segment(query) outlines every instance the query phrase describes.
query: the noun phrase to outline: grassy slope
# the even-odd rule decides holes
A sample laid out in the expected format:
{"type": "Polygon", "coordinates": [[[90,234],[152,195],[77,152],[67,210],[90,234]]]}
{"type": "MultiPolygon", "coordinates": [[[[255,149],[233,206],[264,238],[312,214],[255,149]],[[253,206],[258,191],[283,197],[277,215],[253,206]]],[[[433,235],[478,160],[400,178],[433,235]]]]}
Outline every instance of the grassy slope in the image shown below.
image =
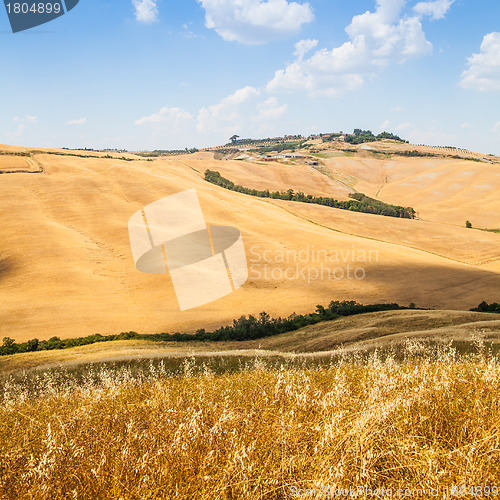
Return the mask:
{"type": "MultiPolygon", "coordinates": [[[[71,498],[106,499],[212,499],[281,500],[294,497],[319,498],[318,489],[333,488],[328,498],[347,497],[337,489],[363,487],[378,490],[377,498],[398,497],[397,488],[417,489],[411,496],[422,498],[455,498],[452,487],[474,487],[474,497],[497,496],[500,482],[500,361],[479,355],[455,360],[453,353],[444,349],[437,360],[412,358],[413,346],[409,346],[407,362],[400,364],[374,357],[366,363],[333,363],[323,369],[268,367],[265,360],[257,360],[242,371],[217,375],[206,369],[197,374],[190,363],[174,378],[158,366],[137,374],[128,368],[88,370],[83,379],[50,373],[37,378],[30,387],[24,382],[6,385],[0,410],[0,497],[8,499],[38,498],[55,500],[71,498]],[[391,489],[391,495],[380,493],[380,488],[391,489]],[[429,488],[440,491],[429,495],[429,488]]],[[[356,498],[374,498],[371,493],[356,498]]]]}
{"type": "Polygon", "coordinates": [[[361,158],[337,158],[326,161],[326,171],[354,178],[352,184],[355,189],[371,196],[377,196],[389,203],[414,207],[419,212],[421,219],[463,226],[466,220],[470,220],[476,227],[496,228],[500,221],[500,208],[497,194],[500,186],[500,163],[491,164],[482,162],[477,163],[465,160],[437,158],[405,158],[395,156],[389,159],[361,158]]]}
{"type": "MultiPolygon", "coordinates": [[[[45,174],[9,174],[1,176],[0,199],[2,206],[0,230],[0,299],[2,306],[0,337],[9,336],[20,342],[33,338],[84,336],[95,333],[105,334],[133,330],[145,333],[193,331],[199,328],[210,329],[244,314],[257,314],[264,310],[273,316],[306,313],[331,300],[349,299],[364,303],[386,302],[415,303],[421,307],[469,309],[483,300],[496,301],[500,283],[500,235],[427,221],[408,221],[291,203],[256,199],[207,184],[202,179],[204,169],[226,164],[234,169],[243,168],[240,163],[186,157],[134,162],[37,154],[45,170],[45,174]],[[129,217],[142,207],[155,200],[192,187],[196,188],[208,223],[238,227],[242,232],[249,260],[269,249],[271,258],[252,263],[249,281],[236,292],[216,302],[187,313],[180,313],[169,276],[143,274],[136,271],[131,258],[127,227],[129,217]],[[367,271],[365,280],[329,279],[327,273],[318,279],[299,278],[290,280],[283,277],[284,270],[294,271],[297,262],[279,262],[276,257],[285,251],[302,251],[307,248],[326,251],[330,257],[342,252],[349,257],[347,262],[322,262],[328,267],[345,269],[353,255],[371,251],[377,256],[374,261],[360,264],[367,271]],[[278,279],[259,277],[265,263],[270,271],[277,270],[278,279]]],[[[318,186],[318,176],[298,167],[297,174],[292,180],[298,186],[318,186]]],[[[299,263],[299,267],[315,272],[321,263],[299,263]]],[[[491,165],[467,162],[470,169],[499,168],[491,165]]],[[[483,201],[470,194],[469,204],[475,204],[478,215],[483,201]]],[[[419,160],[402,158],[401,165],[412,165],[419,160]]],[[[449,205],[455,209],[456,199],[450,198],[449,205]]],[[[286,182],[280,176],[272,182],[286,182]]]]}
{"type": "Polygon", "coordinates": [[[100,362],[114,362],[161,358],[182,358],[194,355],[201,357],[234,356],[255,356],[257,351],[263,356],[287,356],[292,353],[318,353],[323,354],[343,346],[346,350],[382,348],[403,343],[405,339],[422,340],[430,340],[440,343],[446,343],[452,340],[470,343],[474,337],[489,340],[500,345],[500,316],[493,314],[486,314],[470,312],[405,310],[373,313],[343,318],[310,326],[297,331],[254,341],[209,343],[185,343],[179,342],[159,343],[147,341],[119,341],[102,343],[59,351],[45,351],[0,357],[0,374],[5,374],[32,368],[45,369],[63,366],[69,367],[100,362]]]}

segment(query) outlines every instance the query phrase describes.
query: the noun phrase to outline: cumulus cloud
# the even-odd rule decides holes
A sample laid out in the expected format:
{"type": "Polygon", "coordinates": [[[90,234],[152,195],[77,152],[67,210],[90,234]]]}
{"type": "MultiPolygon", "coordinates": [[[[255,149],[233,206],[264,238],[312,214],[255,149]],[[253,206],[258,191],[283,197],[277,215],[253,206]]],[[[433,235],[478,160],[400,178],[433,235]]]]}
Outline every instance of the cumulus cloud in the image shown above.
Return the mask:
{"type": "Polygon", "coordinates": [[[137,21],[142,23],[149,24],[158,21],[158,15],[157,0],[133,0],[133,4],[135,11],[135,16],[137,21]]]}
{"type": "Polygon", "coordinates": [[[259,114],[251,118],[259,123],[275,120],[282,117],[286,112],[288,108],[287,104],[279,105],[277,97],[270,97],[265,101],[258,105],[259,114]]]}
{"type": "Polygon", "coordinates": [[[151,137],[158,141],[164,141],[166,136],[170,139],[184,139],[188,137],[197,137],[206,144],[212,145],[218,141],[227,141],[232,134],[251,136],[272,131],[276,125],[281,125],[288,109],[286,104],[281,105],[276,97],[262,96],[262,91],[254,87],[246,86],[221,99],[218,103],[200,108],[197,113],[196,120],[192,119],[196,113],[192,114],[184,109],[163,107],[157,113],[134,120],[137,126],[149,126],[151,137]]]}
{"type": "Polygon", "coordinates": [[[389,120],[385,120],[379,127],[379,131],[382,132],[387,131],[388,128],[390,124],[390,122],[389,120]]]}
{"type": "Polygon", "coordinates": [[[242,129],[244,112],[242,114],[241,106],[253,100],[260,95],[260,91],[254,87],[248,86],[238,90],[232,94],[223,99],[217,104],[210,106],[201,108],[198,114],[198,122],[197,129],[201,132],[206,132],[211,131],[215,127],[223,128],[226,132],[231,129],[242,129]]]}
{"type": "Polygon", "coordinates": [[[17,116],[13,118],[13,121],[18,122],[24,123],[29,122],[36,122],[37,120],[37,116],[28,115],[24,117],[19,117],[17,116]]]}
{"type": "Polygon", "coordinates": [[[323,49],[317,50],[309,59],[304,59],[304,53],[314,47],[314,41],[304,40],[296,44],[296,60],[283,70],[278,70],[266,88],[271,92],[283,90],[306,90],[313,94],[335,95],[346,90],[352,90],[362,85],[366,79],[376,74],[391,62],[401,63],[411,58],[432,53],[432,44],[426,40],[420,19],[416,17],[402,16],[402,10],[405,5],[405,0],[378,0],[375,11],[355,16],[346,30],[350,40],[342,45],[331,50],[323,49]]]}
{"type": "Polygon", "coordinates": [[[276,97],[263,97],[260,89],[247,86],[222,99],[219,103],[210,106],[201,108],[198,113],[197,132],[211,142],[225,140],[233,134],[249,137],[270,133],[278,127],[288,128],[283,124],[288,108],[286,104],[281,105],[276,97]]]}
{"type": "Polygon", "coordinates": [[[177,130],[182,123],[190,120],[194,117],[188,112],[183,109],[177,107],[169,108],[165,106],[161,108],[159,112],[151,115],[140,118],[135,121],[135,125],[146,125],[144,124],[167,126],[173,128],[174,131],[177,130]]]}
{"type": "Polygon", "coordinates": [[[303,24],[311,22],[314,18],[311,6],[307,3],[288,2],[284,0],[197,0],[205,10],[205,23],[207,28],[214,29],[225,41],[235,41],[246,44],[263,44],[275,39],[287,37],[298,33],[303,24]]]}
{"type": "Polygon", "coordinates": [[[69,125],[82,125],[86,123],[87,121],[87,119],[85,118],[79,118],[81,119],[76,119],[67,121],[66,124],[69,125]]]}
{"type": "Polygon", "coordinates": [[[472,55],[468,60],[468,69],[462,73],[460,84],[463,88],[484,91],[491,91],[500,90],[500,32],[492,32],[485,36],[481,45],[480,53],[472,55]]]}
{"type": "Polygon", "coordinates": [[[436,0],[432,1],[422,1],[416,4],[413,9],[418,15],[423,16],[429,16],[432,20],[436,20],[443,19],[448,11],[455,0],[436,0]]]}
{"type": "Polygon", "coordinates": [[[318,40],[314,40],[309,39],[305,40],[302,40],[296,43],[295,45],[295,49],[294,56],[298,59],[296,60],[302,61],[306,53],[307,53],[318,45],[318,40]]]}

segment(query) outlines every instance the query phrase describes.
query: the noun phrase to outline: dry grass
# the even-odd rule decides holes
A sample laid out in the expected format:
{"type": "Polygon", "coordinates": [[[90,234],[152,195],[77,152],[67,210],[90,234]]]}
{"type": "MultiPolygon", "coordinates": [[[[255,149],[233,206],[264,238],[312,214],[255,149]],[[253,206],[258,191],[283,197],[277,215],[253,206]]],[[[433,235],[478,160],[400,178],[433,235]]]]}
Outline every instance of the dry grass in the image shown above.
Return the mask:
{"type": "Polygon", "coordinates": [[[194,356],[198,358],[235,356],[250,357],[260,356],[285,358],[298,353],[303,353],[310,357],[326,357],[341,346],[348,351],[366,351],[396,349],[408,339],[429,344],[443,345],[451,342],[462,352],[469,352],[474,338],[480,339],[489,345],[496,352],[500,352],[500,315],[461,311],[411,310],[379,311],[378,312],[346,317],[313,325],[283,334],[254,340],[217,342],[156,342],[145,340],[135,340],[104,342],[68,349],[31,352],[0,357],[0,381],[8,375],[31,370],[39,371],[60,368],[74,369],[80,365],[150,359],[160,360],[183,359],[187,356],[194,356]]]}
{"type": "MultiPolygon", "coordinates": [[[[404,158],[395,156],[390,159],[362,158],[357,154],[355,157],[336,158],[325,161],[325,171],[334,178],[341,179],[347,176],[355,180],[350,184],[357,190],[371,196],[376,196],[388,203],[414,207],[422,219],[439,223],[458,225],[463,227],[468,216],[475,227],[486,227],[493,228],[499,220],[498,201],[498,182],[500,178],[500,165],[456,159],[430,158],[404,158]]],[[[411,147],[407,149],[420,149],[411,147]]]]}
{"type": "Polygon", "coordinates": [[[481,345],[477,354],[460,357],[450,347],[426,353],[422,344],[407,342],[403,361],[397,363],[393,356],[370,355],[369,359],[340,353],[325,366],[271,366],[258,359],[240,370],[216,374],[207,366],[195,370],[193,362],[186,360],[181,371],[172,374],[160,363],[143,372],[126,368],[91,368],[76,375],[54,372],[4,384],[0,412],[0,493],[3,498],[61,499],[66,498],[126,498],[226,499],[291,498],[296,490],[326,487],[415,488],[500,485],[500,360],[487,353],[481,345]]]}
{"type": "Polygon", "coordinates": [[[29,172],[33,171],[37,171],[38,169],[30,160],[24,157],[11,155],[0,155],[0,173],[7,172],[27,171],[29,172]]]}
{"type": "Polygon", "coordinates": [[[217,170],[223,176],[240,185],[260,190],[281,191],[291,189],[318,196],[332,197],[343,200],[349,199],[348,194],[352,191],[342,184],[333,180],[310,165],[300,164],[288,164],[273,162],[263,164],[243,161],[198,160],[191,157],[185,157],[185,162],[203,174],[206,169],[217,170]]]}
{"type": "MultiPolygon", "coordinates": [[[[251,174],[244,162],[175,158],[130,162],[118,159],[85,158],[37,153],[34,158],[44,167],[43,175],[3,175],[0,185],[0,301],[2,305],[0,339],[7,336],[22,342],[33,338],[74,337],[134,330],[141,333],[184,332],[216,328],[244,314],[268,313],[274,317],[309,313],[319,304],[327,305],[331,300],[355,300],[361,303],[394,302],[443,309],[470,309],[482,301],[497,302],[500,285],[500,235],[432,222],[403,220],[298,203],[259,199],[223,189],[202,180],[204,168],[234,170],[234,181],[251,174]],[[196,314],[181,313],[170,276],[139,273],[135,268],[130,249],[127,224],[131,214],[152,202],[189,188],[196,188],[207,224],[236,226],[243,235],[250,271],[248,282],[234,293],[197,309],[196,314]],[[343,273],[363,254],[371,257],[360,265],[366,273],[365,279],[334,278],[328,272],[318,277],[320,266],[343,273]],[[281,260],[282,253],[304,254],[307,249],[323,252],[323,257],[281,260]]],[[[393,181],[386,189],[401,189],[402,203],[408,205],[410,189],[396,182],[397,172],[425,172],[433,166],[408,159],[364,165],[362,158],[343,159],[334,167],[348,175],[347,166],[360,177],[375,175],[373,189],[379,188],[377,172],[386,172],[393,181]]],[[[333,181],[315,170],[267,167],[273,185],[316,192],[323,178],[328,192],[333,181]]],[[[497,218],[489,222],[475,217],[486,210],[483,195],[469,198],[469,205],[451,198],[442,206],[461,210],[462,226],[467,218],[477,227],[500,227],[498,195],[490,208],[497,218]]],[[[499,167],[466,162],[468,169],[482,169],[470,178],[480,186],[499,167]]],[[[251,179],[260,177],[260,170],[253,172],[251,179]]],[[[385,201],[397,201],[385,197],[385,187],[381,195],[385,201]]],[[[446,172],[456,167],[451,161],[446,172]]],[[[2,150],[15,151],[1,145],[2,150]]]]}

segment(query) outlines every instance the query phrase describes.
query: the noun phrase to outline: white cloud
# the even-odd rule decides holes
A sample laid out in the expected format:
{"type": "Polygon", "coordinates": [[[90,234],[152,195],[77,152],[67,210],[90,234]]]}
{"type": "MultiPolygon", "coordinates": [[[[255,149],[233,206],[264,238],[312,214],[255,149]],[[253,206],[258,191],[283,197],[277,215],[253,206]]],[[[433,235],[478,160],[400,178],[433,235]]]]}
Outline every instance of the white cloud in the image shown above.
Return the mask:
{"type": "Polygon", "coordinates": [[[135,16],[137,21],[142,23],[149,24],[158,21],[158,15],[157,0],[133,0],[133,4],[135,11],[135,16]]]}
{"type": "Polygon", "coordinates": [[[388,120],[386,120],[380,125],[379,130],[381,132],[387,131],[388,128],[390,124],[390,121],[388,120]]]}
{"type": "Polygon", "coordinates": [[[401,132],[408,130],[414,126],[412,124],[408,122],[403,122],[405,123],[398,124],[395,128],[396,131],[401,132]]]}
{"type": "Polygon", "coordinates": [[[286,112],[289,107],[285,104],[280,106],[276,97],[271,97],[258,105],[259,114],[251,118],[259,123],[275,120],[282,117],[286,112]]]}
{"type": "Polygon", "coordinates": [[[306,90],[312,94],[335,95],[346,90],[352,90],[361,86],[367,78],[377,74],[382,68],[393,62],[401,63],[410,58],[429,54],[432,50],[432,44],[427,41],[419,17],[402,17],[402,11],[406,0],[378,0],[376,10],[355,16],[346,31],[351,40],[331,50],[323,49],[318,50],[308,59],[303,60],[304,49],[309,48],[308,41],[303,41],[296,45],[296,60],[283,70],[278,70],[266,88],[271,92],[283,90],[306,90]]]}
{"type": "Polygon", "coordinates": [[[157,126],[165,126],[170,127],[176,132],[182,124],[194,118],[191,114],[183,109],[177,107],[169,108],[165,106],[161,108],[159,112],[136,120],[134,124],[138,125],[151,124],[157,126]]]}
{"type": "Polygon", "coordinates": [[[260,90],[250,86],[247,86],[238,90],[234,93],[227,97],[223,99],[219,105],[222,108],[228,105],[237,105],[246,102],[252,98],[260,95],[260,90]]]}
{"type": "Polygon", "coordinates": [[[153,149],[167,149],[170,147],[178,149],[181,144],[184,147],[193,145],[187,143],[196,137],[195,130],[195,122],[193,115],[189,112],[181,108],[164,106],[156,113],[136,119],[134,123],[137,127],[136,135],[144,134],[153,149]]]}
{"type": "Polygon", "coordinates": [[[29,122],[35,122],[37,121],[37,117],[35,116],[27,115],[27,116],[20,118],[22,117],[15,116],[12,121],[24,123],[29,122]]]}
{"type": "Polygon", "coordinates": [[[500,90],[500,32],[492,32],[485,36],[481,45],[480,54],[473,54],[468,60],[468,64],[469,68],[462,73],[460,84],[464,89],[472,89],[482,91],[491,91],[500,90]]]}
{"type": "Polygon", "coordinates": [[[462,123],[461,126],[462,129],[467,129],[472,127],[472,125],[468,123],[462,123]]]}
{"type": "Polygon", "coordinates": [[[295,46],[296,51],[295,49],[294,56],[298,59],[296,60],[302,61],[306,53],[313,49],[314,48],[318,45],[318,40],[314,40],[308,39],[306,40],[302,40],[296,43],[295,46]]]}
{"type": "Polygon", "coordinates": [[[226,132],[231,129],[238,129],[235,133],[243,126],[243,117],[244,113],[241,112],[241,106],[247,103],[260,95],[260,91],[253,87],[248,86],[238,90],[234,93],[223,99],[217,104],[208,107],[204,107],[199,110],[198,117],[198,122],[197,129],[201,132],[208,132],[218,127],[223,128],[226,132]]]}
{"type": "Polygon", "coordinates": [[[225,142],[234,134],[249,137],[256,137],[266,133],[273,133],[275,126],[282,126],[286,130],[288,124],[283,121],[289,106],[285,104],[281,105],[276,97],[262,96],[262,90],[248,86],[237,90],[215,104],[198,109],[196,120],[192,119],[196,113],[192,114],[184,109],[163,107],[157,113],[134,120],[136,125],[141,126],[149,133],[155,144],[165,144],[165,141],[183,141],[187,138],[196,138],[198,144],[212,145],[225,142]]]}
{"type": "Polygon", "coordinates": [[[396,112],[397,113],[405,111],[403,110],[405,109],[401,106],[397,106],[389,110],[392,112],[396,112]]]}
{"type": "Polygon", "coordinates": [[[418,15],[423,16],[427,15],[433,20],[443,19],[448,11],[455,0],[435,0],[433,1],[422,1],[416,4],[413,9],[418,15]]]}
{"type": "Polygon", "coordinates": [[[76,119],[67,121],[66,124],[69,125],[82,125],[86,123],[87,121],[87,119],[85,118],[79,118],[81,119],[76,119]]]}
{"type": "Polygon", "coordinates": [[[296,34],[301,28],[302,24],[311,22],[314,18],[311,6],[307,3],[301,4],[284,0],[197,0],[205,10],[205,23],[207,28],[214,29],[225,41],[235,41],[246,44],[259,44],[266,43],[272,40],[296,34]]]}
{"type": "Polygon", "coordinates": [[[192,39],[199,38],[203,38],[203,37],[193,31],[191,27],[192,25],[192,22],[187,23],[182,25],[183,30],[182,35],[186,38],[192,39]]]}
{"type": "Polygon", "coordinates": [[[286,130],[289,124],[285,123],[285,118],[289,107],[285,104],[281,105],[276,97],[263,98],[261,90],[253,87],[245,87],[222,99],[218,104],[201,108],[198,113],[197,133],[213,144],[217,142],[226,141],[231,135],[236,134],[246,137],[255,137],[267,134],[274,133],[277,127],[286,130]]]}

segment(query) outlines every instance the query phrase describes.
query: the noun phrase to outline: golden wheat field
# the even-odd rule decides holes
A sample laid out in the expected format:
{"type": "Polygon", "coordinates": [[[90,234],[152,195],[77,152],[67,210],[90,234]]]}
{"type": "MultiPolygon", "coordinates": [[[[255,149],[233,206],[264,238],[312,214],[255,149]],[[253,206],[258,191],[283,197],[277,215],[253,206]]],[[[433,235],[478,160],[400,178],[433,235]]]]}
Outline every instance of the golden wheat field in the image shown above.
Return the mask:
{"type": "Polygon", "coordinates": [[[496,228],[499,224],[498,195],[498,183],[500,179],[500,163],[479,163],[463,159],[437,158],[406,158],[394,157],[389,160],[370,158],[353,158],[325,159],[325,169],[334,177],[342,174],[350,179],[350,185],[365,194],[378,197],[391,203],[407,205],[416,207],[422,219],[456,225],[463,225],[467,218],[477,227],[496,228]]]}
{"type": "MultiPolygon", "coordinates": [[[[141,340],[106,342],[69,349],[16,354],[0,357],[0,499],[151,499],[208,500],[316,498],[454,498],[461,495],[488,497],[500,495],[500,316],[464,311],[484,301],[497,301],[500,287],[500,234],[478,230],[500,227],[497,164],[440,158],[379,158],[369,151],[327,153],[318,165],[244,162],[216,158],[209,152],[147,160],[136,155],[54,150],[26,150],[42,172],[0,175],[0,299],[2,303],[0,334],[17,340],[63,338],[134,331],[143,333],[208,331],[243,315],[267,312],[274,317],[311,312],[333,300],[356,300],[362,303],[411,303],[440,310],[395,310],[341,318],[267,338],[236,342],[156,342],[141,340]],[[131,215],[153,201],[195,187],[208,225],[236,226],[242,233],[249,267],[248,283],[229,296],[186,313],[180,312],[170,277],[138,273],[131,256],[127,224],[131,215]],[[397,219],[280,200],[260,199],[220,188],[202,179],[207,168],[247,187],[298,191],[343,199],[354,189],[388,202],[415,206],[419,220],[397,219]],[[351,267],[363,270],[362,280],[344,274],[351,267]],[[471,219],[477,229],[465,229],[465,219],[471,219]],[[460,178],[469,179],[467,186],[458,186],[460,178]]],[[[1,146],[11,154],[25,149],[1,146]]]]}
{"type": "Polygon", "coordinates": [[[32,164],[27,158],[21,156],[7,155],[0,155],[0,173],[7,171],[7,172],[28,171],[35,171],[36,169],[32,164]]]}
{"type": "MultiPolygon", "coordinates": [[[[257,177],[275,187],[335,195],[334,178],[310,166],[256,165],[239,161],[215,160],[210,152],[148,160],[129,154],[88,153],[84,151],[28,150],[44,169],[43,173],[1,175],[0,180],[0,298],[2,305],[0,337],[9,336],[20,342],[33,338],[46,339],[55,336],[65,338],[134,330],[142,333],[193,332],[199,328],[213,329],[245,314],[267,312],[273,317],[313,312],[317,304],[327,304],[332,300],[355,300],[361,303],[396,302],[407,306],[411,301],[421,307],[467,310],[483,301],[497,301],[500,284],[500,234],[462,227],[468,214],[476,227],[500,227],[498,196],[478,197],[470,190],[460,223],[439,210],[444,206],[450,213],[465,205],[454,196],[442,197],[436,206],[431,198],[413,196],[396,178],[379,192],[381,200],[415,205],[422,213],[434,205],[439,219],[404,220],[279,200],[260,199],[211,185],[202,178],[206,168],[219,171],[250,187],[257,177]],[[208,225],[230,225],[241,230],[249,268],[249,278],[243,287],[216,302],[197,308],[194,314],[180,312],[170,276],[143,274],[135,269],[130,247],[127,224],[131,215],[153,201],[195,187],[208,225]],[[398,186],[398,198],[388,194],[398,186]]],[[[475,173],[471,180],[492,174],[489,182],[496,186],[498,165],[437,158],[435,167],[449,176],[454,165],[459,177],[466,167],[475,173]]],[[[335,160],[339,172],[349,164],[357,165],[359,178],[367,178],[363,169],[383,172],[388,162],[359,156],[327,159],[326,170],[335,160]]],[[[398,170],[429,169],[428,159],[401,158],[398,170]]],[[[420,177],[422,191],[434,189],[420,177]]],[[[22,150],[2,146],[2,150],[13,152],[22,150]]]]}
{"type": "Polygon", "coordinates": [[[475,354],[460,356],[449,346],[428,351],[423,343],[406,342],[403,359],[397,360],[391,353],[364,356],[339,352],[321,366],[308,366],[303,362],[270,362],[259,358],[218,374],[207,364],[197,364],[189,358],[173,373],[161,363],[144,365],[141,371],[128,366],[91,366],[80,372],[54,371],[3,381],[0,411],[0,495],[7,499],[35,498],[40,499],[84,498],[89,499],[276,499],[301,498],[348,497],[371,498],[375,489],[381,498],[394,497],[399,489],[413,491],[416,498],[452,498],[465,488],[488,497],[498,490],[500,479],[500,363],[479,342],[475,354]]]}
{"type": "Polygon", "coordinates": [[[500,0],[198,0],[4,0],[6,15],[0,14],[2,86],[0,110],[0,500],[469,500],[500,499],[500,0]]]}

